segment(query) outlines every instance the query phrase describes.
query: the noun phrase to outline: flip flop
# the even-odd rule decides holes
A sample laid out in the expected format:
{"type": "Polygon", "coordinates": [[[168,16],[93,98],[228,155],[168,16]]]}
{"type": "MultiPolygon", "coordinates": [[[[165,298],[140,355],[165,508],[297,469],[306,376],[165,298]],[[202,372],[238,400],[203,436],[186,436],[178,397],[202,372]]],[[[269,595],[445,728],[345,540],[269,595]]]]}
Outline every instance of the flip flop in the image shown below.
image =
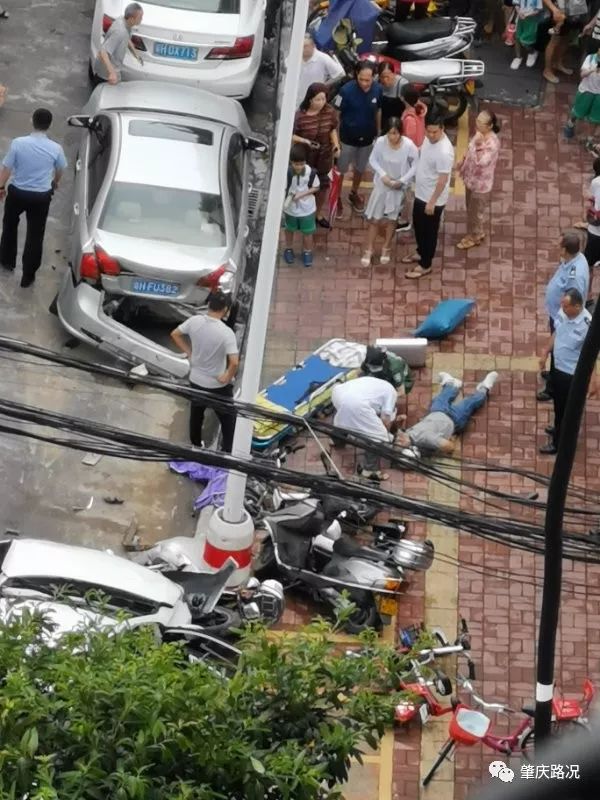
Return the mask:
{"type": "Polygon", "coordinates": [[[405,273],[405,277],[412,279],[418,279],[428,275],[432,272],[431,268],[424,269],[419,265],[418,267],[411,271],[405,273]]]}
{"type": "Polygon", "coordinates": [[[401,263],[407,264],[414,263],[418,262],[420,260],[420,256],[417,252],[413,252],[413,253],[405,256],[401,259],[401,263]]]}
{"type": "Polygon", "coordinates": [[[464,250],[469,249],[477,245],[476,241],[470,237],[465,237],[455,246],[459,249],[464,250]]]}
{"type": "Polygon", "coordinates": [[[363,469],[359,474],[363,478],[373,481],[378,482],[384,481],[389,479],[389,474],[385,473],[381,471],[367,471],[363,469]]]}

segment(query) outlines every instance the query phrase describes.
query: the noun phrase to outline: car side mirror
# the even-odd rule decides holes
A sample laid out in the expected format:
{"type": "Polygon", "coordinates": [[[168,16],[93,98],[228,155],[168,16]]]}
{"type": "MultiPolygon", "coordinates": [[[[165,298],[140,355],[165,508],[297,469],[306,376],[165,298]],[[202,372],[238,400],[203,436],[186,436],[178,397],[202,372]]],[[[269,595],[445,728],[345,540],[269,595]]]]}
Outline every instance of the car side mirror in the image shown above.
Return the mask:
{"type": "Polygon", "coordinates": [[[247,150],[261,153],[266,155],[269,151],[269,147],[267,143],[259,139],[251,137],[247,137],[245,141],[245,145],[247,150]]]}
{"type": "Polygon", "coordinates": [[[91,129],[93,122],[93,118],[86,115],[72,115],[67,120],[67,124],[72,127],[82,128],[86,128],[91,129]]]}

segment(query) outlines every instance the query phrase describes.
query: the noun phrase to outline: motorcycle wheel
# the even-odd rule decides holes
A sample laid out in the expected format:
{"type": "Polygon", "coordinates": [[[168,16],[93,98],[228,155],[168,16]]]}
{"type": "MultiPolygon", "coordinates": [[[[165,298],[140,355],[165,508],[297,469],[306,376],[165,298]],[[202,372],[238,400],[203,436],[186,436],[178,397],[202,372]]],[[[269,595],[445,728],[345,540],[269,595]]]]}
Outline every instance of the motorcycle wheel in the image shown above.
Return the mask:
{"type": "Polygon", "coordinates": [[[344,624],[344,630],[349,633],[355,635],[360,633],[368,628],[380,628],[380,620],[378,612],[373,603],[366,606],[357,606],[355,610],[344,624]]]}
{"type": "Polygon", "coordinates": [[[261,580],[267,578],[276,573],[276,561],[274,548],[272,540],[268,537],[262,544],[259,551],[253,559],[253,570],[254,576],[261,580]]]}
{"type": "Polygon", "coordinates": [[[238,612],[222,606],[218,606],[209,614],[204,616],[202,615],[196,618],[192,618],[192,623],[201,626],[204,632],[213,636],[220,637],[231,635],[231,628],[238,628],[242,626],[242,621],[238,612]]]}
{"type": "Polygon", "coordinates": [[[454,95],[448,94],[441,98],[439,97],[434,98],[434,102],[437,106],[442,114],[445,125],[452,125],[457,123],[459,118],[463,115],[467,108],[468,104],[468,97],[464,91],[461,91],[454,95]]]}
{"type": "Polygon", "coordinates": [[[452,683],[449,677],[440,669],[435,669],[434,672],[435,676],[434,681],[434,686],[438,694],[442,696],[450,696],[453,691],[452,683]]]}

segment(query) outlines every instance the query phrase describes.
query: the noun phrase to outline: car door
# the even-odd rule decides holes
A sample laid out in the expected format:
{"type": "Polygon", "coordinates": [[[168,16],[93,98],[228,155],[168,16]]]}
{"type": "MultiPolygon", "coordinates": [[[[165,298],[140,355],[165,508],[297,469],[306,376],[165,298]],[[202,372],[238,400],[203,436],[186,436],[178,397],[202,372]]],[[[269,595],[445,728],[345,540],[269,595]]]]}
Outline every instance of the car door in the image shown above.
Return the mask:
{"type": "Polygon", "coordinates": [[[93,246],[94,222],[92,215],[102,187],[108,173],[113,147],[113,122],[107,114],[98,114],[84,133],[81,151],[76,163],[75,192],[73,211],[75,222],[75,228],[72,252],[72,263],[75,276],[79,280],[79,269],[82,253],[90,250],[93,246]]]}
{"type": "Polygon", "coordinates": [[[248,184],[247,154],[243,137],[236,131],[231,136],[228,143],[226,165],[229,202],[235,238],[231,257],[239,271],[244,261],[245,240],[248,232],[247,225],[247,216],[248,200],[247,196],[248,184]]]}

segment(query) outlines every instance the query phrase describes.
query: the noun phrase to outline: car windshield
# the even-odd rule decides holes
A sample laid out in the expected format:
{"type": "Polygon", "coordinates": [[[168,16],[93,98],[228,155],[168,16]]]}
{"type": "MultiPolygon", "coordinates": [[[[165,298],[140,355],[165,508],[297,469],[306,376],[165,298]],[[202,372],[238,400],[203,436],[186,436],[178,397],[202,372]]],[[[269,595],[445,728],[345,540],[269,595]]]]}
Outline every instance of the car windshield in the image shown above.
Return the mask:
{"type": "Polygon", "coordinates": [[[240,14],[240,0],[154,0],[154,2],[149,2],[148,5],[159,5],[164,7],[182,10],[211,13],[234,14],[240,14]]]}
{"type": "Polygon", "coordinates": [[[111,188],[98,227],[104,231],[149,240],[157,240],[190,246],[220,248],[226,245],[223,207],[221,196],[196,191],[122,182],[114,182],[111,188]]]}

